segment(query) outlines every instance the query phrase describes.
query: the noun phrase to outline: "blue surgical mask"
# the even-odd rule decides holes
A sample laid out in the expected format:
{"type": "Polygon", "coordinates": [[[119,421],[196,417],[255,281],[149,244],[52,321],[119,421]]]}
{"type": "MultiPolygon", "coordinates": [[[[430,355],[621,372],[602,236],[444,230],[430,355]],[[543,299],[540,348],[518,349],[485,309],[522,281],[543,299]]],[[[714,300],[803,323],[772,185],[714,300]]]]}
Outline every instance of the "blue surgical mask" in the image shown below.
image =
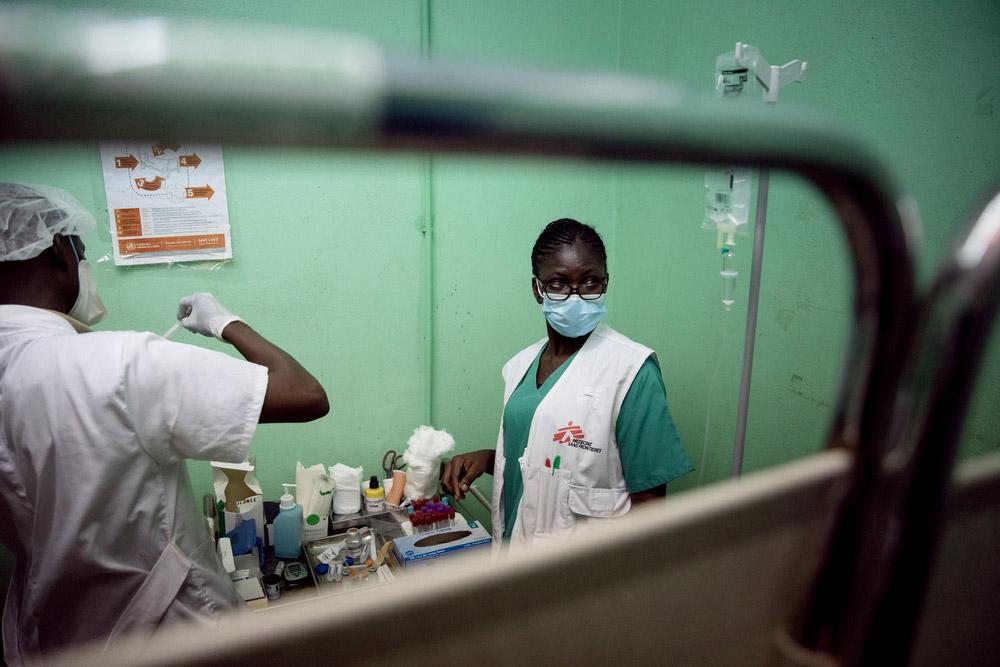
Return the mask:
{"type": "Polygon", "coordinates": [[[543,295],[542,309],[546,319],[555,331],[568,338],[577,338],[588,334],[594,330],[606,314],[607,309],[604,303],[604,294],[593,300],[584,300],[577,294],[573,294],[564,301],[554,301],[543,295]]]}

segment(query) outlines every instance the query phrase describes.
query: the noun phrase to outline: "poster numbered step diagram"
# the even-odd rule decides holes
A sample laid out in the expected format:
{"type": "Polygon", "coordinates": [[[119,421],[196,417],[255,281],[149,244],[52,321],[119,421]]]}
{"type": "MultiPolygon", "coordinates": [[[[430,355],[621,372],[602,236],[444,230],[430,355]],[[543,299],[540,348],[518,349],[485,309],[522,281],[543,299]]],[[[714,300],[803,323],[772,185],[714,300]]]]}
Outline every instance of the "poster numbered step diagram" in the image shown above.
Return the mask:
{"type": "Polygon", "coordinates": [[[222,151],[221,145],[183,143],[167,141],[102,142],[100,149],[115,263],[119,266],[206,260],[223,260],[233,258],[222,151]]]}

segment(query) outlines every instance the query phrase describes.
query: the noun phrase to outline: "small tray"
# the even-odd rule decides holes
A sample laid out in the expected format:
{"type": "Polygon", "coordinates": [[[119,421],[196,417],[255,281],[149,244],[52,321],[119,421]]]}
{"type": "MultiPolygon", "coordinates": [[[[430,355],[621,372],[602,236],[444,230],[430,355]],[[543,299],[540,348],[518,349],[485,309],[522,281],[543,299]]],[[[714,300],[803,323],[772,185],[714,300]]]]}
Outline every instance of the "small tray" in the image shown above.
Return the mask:
{"type": "MultiPolygon", "coordinates": [[[[330,581],[316,575],[315,568],[321,562],[318,556],[331,546],[346,548],[347,528],[358,527],[360,537],[366,548],[366,558],[374,558],[386,542],[404,534],[401,524],[407,517],[405,509],[351,519],[348,525],[333,524],[334,531],[343,531],[336,534],[308,542],[303,545],[306,558],[314,584],[320,595],[330,595],[355,590],[360,587],[375,587],[383,583],[376,574],[366,572],[363,578],[351,577],[351,582],[347,585],[342,582],[330,581]]],[[[401,569],[391,549],[384,562],[394,574],[401,569]]]]}

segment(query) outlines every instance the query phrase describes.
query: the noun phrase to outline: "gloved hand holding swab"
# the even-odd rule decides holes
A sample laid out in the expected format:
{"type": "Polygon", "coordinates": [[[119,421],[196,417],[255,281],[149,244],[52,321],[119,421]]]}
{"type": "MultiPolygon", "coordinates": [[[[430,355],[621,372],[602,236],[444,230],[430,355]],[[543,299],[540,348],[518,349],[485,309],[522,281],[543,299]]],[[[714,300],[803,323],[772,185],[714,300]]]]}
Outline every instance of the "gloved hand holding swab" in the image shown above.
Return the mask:
{"type": "Polygon", "coordinates": [[[163,334],[163,338],[169,339],[182,325],[180,320],[190,315],[192,308],[190,304],[181,303],[181,304],[178,308],[177,317],[177,321],[163,334]]]}
{"type": "Polygon", "coordinates": [[[193,332],[223,340],[222,333],[228,324],[237,321],[244,321],[239,317],[234,315],[221,304],[211,293],[201,292],[182,298],[179,305],[178,316],[182,326],[193,332]]]}

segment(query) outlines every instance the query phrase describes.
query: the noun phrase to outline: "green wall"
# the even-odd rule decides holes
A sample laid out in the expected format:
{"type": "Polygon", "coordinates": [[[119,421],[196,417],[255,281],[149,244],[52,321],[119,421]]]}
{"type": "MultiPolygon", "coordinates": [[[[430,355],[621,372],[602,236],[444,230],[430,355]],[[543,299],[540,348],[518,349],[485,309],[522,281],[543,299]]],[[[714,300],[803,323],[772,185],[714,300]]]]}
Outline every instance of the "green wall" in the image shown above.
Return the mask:
{"type": "MultiPolygon", "coordinates": [[[[718,256],[710,233],[700,229],[702,169],[438,156],[432,158],[225,147],[225,160],[235,260],[213,271],[199,265],[121,269],[100,261],[97,280],[112,315],[102,327],[166,330],[180,295],[206,289],[303,362],[328,387],[332,414],[310,425],[261,425],[252,447],[268,496],[292,479],[294,462],[350,463],[376,473],[383,450],[403,446],[413,427],[428,421],[453,433],[461,450],[493,446],[501,408],[500,366],[510,355],[544,334],[543,320],[528,291],[530,247],[544,222],[567,215],[593,224],[604,234],[611,257],[610,324],[660,351],[674,416],[692,460],[703,468],[674,485],[679,490],[728,475],[743,335],[750,239],[739,239],[740,299],[731,313],[721,311],[718,256]]],[[[809,80],[784,91],[781,103],[819,107],[869,141],[922,206],[925,228],[921,273],[928,276],[956,225],[1000,171],[1000,64],[994,42],[1000,15],[996,2],[965,3],[960,7],[924,2],[861,3],[781,2],[764,7],[726,3],[473,0],[173,3],[156,8],[164,13],[267,21],[365,32],[393,51],[561,68],[622,69],[710,90],[715,56],[742,40],[756,44],[773,63],[801,57],[809,62],[809,80]]],[[[821,197],[794,178],[776,173],[772,180],[759,331],[746,456],[747,470],[781,462],[818,450],[834,403],[851,304],[850,277],[840,236],[821,197]]],[[[6,146],[0,153],[0,178],[61,185],[76,194],[104,224],[107,216],[96,146],[6,146]]],[[[968,453],[1000,448],[1000,422],[990,399],[1000,387],[1000,350],[995,343],[969,427],[968,453]]],[[[110,234],[103,228],[86,239],[91,259],[110,253],[110,234]]],[[[58,3],[128,13],[134,5],[120,1],[58,3]]],[[[208,490],[208,464],[191,463],[196,489],[208,490]]],[[[211,340],[183,333],[178,340],[225,349],[211,340]]]]}
{"type": "MultiPolygon", "coordinates": [[[[785,89],[782,102],[816,107],[867,140],[889,165],[904,190],[916,198],[924,221],[919,270],[925,285],[946,252],[950,240],[988,190],[1000,181],[1000,55],[995,49],[1000,7],[995,1],[943,3],[924,1],[865,2],[673,3],[630,1],[622,2],[622,69],[701,86],[714,56],[738,40],[758,45],[773,64],[799,57],[809,62],[807,82],[785,89]]],[[[775,182],[772,186],[746,464],[753,466],[777,462],[816,446],[815,434],[825,428],[839,375],[840,351],[850,312],[849,276],[845,271],[839,234],[831,232],[830,215],[817,198],[775,182]]],[[[995,405],[1000,386],[1000,335],[994,334],[966,430],[963,453],[970,455],[1000,449],[1000,420],[995,405]]],[[[636,204],[641,217],[631,220],[641,241],[650,223],[641,205],[648,197],[636,204]]],[[[713,440],[709,452],[726,454],[730,425],[723,423],[723,439],[713,440]]],[[[677,331],[676,339],[683,343],[685,332],[677,331]]]]}

